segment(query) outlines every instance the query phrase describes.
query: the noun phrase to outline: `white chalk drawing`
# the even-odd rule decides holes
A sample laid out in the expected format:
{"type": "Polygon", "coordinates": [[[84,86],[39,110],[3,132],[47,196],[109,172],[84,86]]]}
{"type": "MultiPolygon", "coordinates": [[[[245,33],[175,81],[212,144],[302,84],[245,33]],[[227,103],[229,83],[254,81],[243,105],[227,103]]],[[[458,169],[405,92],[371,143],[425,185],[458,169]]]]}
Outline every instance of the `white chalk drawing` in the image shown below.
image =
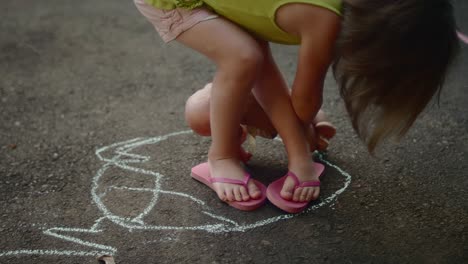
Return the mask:
{"type": "Polygon", "coordinates": [[[87,256],[116,255],[118,250],[114,247],[78,238],[77,235],[102,233],[103,221],[107,220],[126,229],[130,232],[135,230],[150,231],[163,230],[186,231],[204,231],[209,233],[242,232],[295,217],[299,215],[308,213],[326,205],[331,205],[336,201],[337,197],[347,189],[351,182],[351,176],[340,168],[325,159],[322,155],[318,155],[320,161],[338,171],[344,178],[344,185],[326,198],[322,198],[320,202],[311,206],[301,214],[283,214],[249,223],[240,223],[214,212],[203,200],[188,194],[164,189],[161,182],[164,177],[161,173],[136,167],[135,165],[148,162],[151,157],[133,153],[135,149],[143,146],[156,144],[169,138],[193,133],[190,131],[181,131],[162,136],[147,138],[137,138],[103,147],[96,151],[97,157],[105,164],[97,171],[92,180],[91,193],[92,199],[102,214],[89,229],[66,227],[56,227],[47,229],[43,233],[49,236],[91,249],[87,251],[43,249],[30,250],[24,249],[0,252],[0,257],[26,255],[87,256]],[[145,222],[145,218],[157,205],[159,198],[163,195],[169,195],[179,199],[187,199],[203,208],[201,213],[210,217],[216,223],[203,225],[183,226],[153,225],[145,222]],[[126,217],[115,214],[104,205],[103,199],[110,190],[123,190],[149,193],[152,197],[145,208],[136,217],[126,217]],[[104,174],[111,168],[116,168],[153,177],[154,182],[152,188],[138,188],[125,186],[111,185],[106,188],[104,192],[100,192],[100,181],[104,174]],[[111,157],[105,157],[111,152],[111,157]]]}

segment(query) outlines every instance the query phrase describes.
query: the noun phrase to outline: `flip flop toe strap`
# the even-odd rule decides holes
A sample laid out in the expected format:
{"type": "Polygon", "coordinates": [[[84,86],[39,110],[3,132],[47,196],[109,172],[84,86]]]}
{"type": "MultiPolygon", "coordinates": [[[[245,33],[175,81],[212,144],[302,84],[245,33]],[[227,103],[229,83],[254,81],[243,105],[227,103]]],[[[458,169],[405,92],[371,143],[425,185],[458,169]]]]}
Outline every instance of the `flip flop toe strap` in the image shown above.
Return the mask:
{"type": "Polygon", "coordinates": [[[291,177],[295,182],[295,189],[296,189],[300,187],[316,187],[320,186],[320,181],[308,181],[300,182],[300,181],[297,176],[293,172],[289,171],[288,174],[288,176],[292,176],[291,177]]]}
{"type": "Polygon", "coordinates": [[[245,174],[243,180],[229,179],[231,178],[216,177],[210,178],[210,182],[213,183],[217,182],[222,183],[238,184],[239,185],[247,186],[247,184],[251,177],[250,174],[246,173],[245,174]]]}
{"type": "Polygon", "coordinates": [[[305,181],[307,182],[303,182],[297,187],[316,187],[320,186],[321,182],[320,184],[320,181],[305,181]]]}

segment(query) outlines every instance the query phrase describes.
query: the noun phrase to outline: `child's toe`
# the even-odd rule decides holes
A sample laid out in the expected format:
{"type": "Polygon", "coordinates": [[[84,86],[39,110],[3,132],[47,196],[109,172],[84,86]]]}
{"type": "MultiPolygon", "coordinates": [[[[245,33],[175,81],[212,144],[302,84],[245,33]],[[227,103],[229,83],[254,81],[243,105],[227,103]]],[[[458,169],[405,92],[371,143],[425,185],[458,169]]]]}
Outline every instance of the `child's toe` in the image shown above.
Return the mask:
{"type": "Polygon", "coordinates": [[[244,200],[242,198],[241,192],[240,194],[240,190],[241,189],[237,188],[236,189],[235,188],[233,192],[234,194],[235,200],[240,202],[240,201],[244,200]]]}
{"type": "Polygon", "coordinates": [[[295,183],[289,176],[285,181],[282,189],[280,193],[281,197],[286,200],[293,200],[294,198],[293,193],[294,195],[294,191],[295,183]]]}
{"type": "Polygon", "coordinates": [[[248,201],[250,198],[249,193],[248,195],[247,189],[243,186],[242,186],[239,188],[241,196],[243,201],[248,201]]]}
{"type": "Polygon", "coordinates": [[[314,191],[312,196],[312,200],[314,200],[318,199],[320,192],[320,188],[314,188],[314,191]]]}
{"type": "Polygon", "coordinates": [[[227,200],[232,202],[233,201],[235,200],[235,197],[232,189],[228,188],[230,189],[226,189],[225,193],[226,191],[226,194],[227,200]]]}
{"type": "Polygon", "coordinates": [[[301,195],[304,188],[302,188],[300,187],[296,189],[293,194],[293,201],[297,202],[301,201],[301,195]]]}
{"type": "Polygon", "coordinates": [[[300,201],[302,202],[306,202],[311,200],[308,200],[308,196],[309,190],[311,188],[303,188],[303,190],[301,192],[300,197],[300,201]]]}
{"type": "Polygon", "coordinates": [[[292,200],[293,198],[293,193],[290,191],[288,190],[284,191],[286,190],[282,190],[280,194],[283,199],[288,200],[292,200]]]}
{"type": "Polygon", "coordinates": [[[261,192],[258,188],[253,181],[249,181],[248,186],[248,192],[249,196],[253,199],[257,199],[261,197],[261,192]]]}
{"type": "Polygon", "coordinates": [[[215,192],[217,193],[219,199],[222,201],[227,201],[227,198],[225,194],[224,190],[220,190],[215,192]]]}
{"type": "Polygon", "coordinates": [[[306,196],[306,201],[311,201],[313,197],[314,191],[314,189],[310,188],[308,188],[306,196]]]}
{"type": "Polygon", "coordinates": [[[307,201],[308,189],[306,188],[304,188],[301,192],[299,201],[301,202],[305,202],[307,201]]]}

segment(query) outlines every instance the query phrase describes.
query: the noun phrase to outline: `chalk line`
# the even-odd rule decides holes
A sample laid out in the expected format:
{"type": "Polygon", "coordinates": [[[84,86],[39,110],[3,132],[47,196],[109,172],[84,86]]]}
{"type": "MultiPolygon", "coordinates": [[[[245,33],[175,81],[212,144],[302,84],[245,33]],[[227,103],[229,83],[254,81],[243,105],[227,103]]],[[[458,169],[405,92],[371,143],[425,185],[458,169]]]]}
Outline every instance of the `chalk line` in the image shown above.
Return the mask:
{"type": "Polygon", "coordinates": [[[62,250],[56,250],[52,249],[44,250],[39,249],[35,250],[28,250],[24,249],[26,250],[19,250],[0,252],[0,257],[14,256],[25,255],[40,255],[63,256],[72,256],[93,257],[97,257],[99,256],[111,254],[112,253],[107,252],[93,251],[84,251],[62,250]]]}
{"type": "Polygon", "coordinates": [[[130,232],[134,230],[151,231],[203,231],[210,233],[243,232],[308,213],[326,205],[330,205],[349,187],[352,177],[339,167],[328,161],[323,154],[318,153],[317,158],[328,166],[337,170],[345,179],[344,186],[316,204],[310,207],[300,214],[285,214],[256,221],[252,223],[240,223],[221,215],[215,213],[203,200],[186,193],[162,189],[161,180],[165,177],[161,173],[133,166],[152,160],[150,156],[132,153],[136,148],[147,145],[157,144],[171,137],[189,134],[193,131],[180,131],[161,136],[149,138],[138,138],[116,143],[97,149],[95,153],[98,158],[104,162],[103,166],[97,171],[92,180],[91,189],[91,198],[101,212],[103,216],[97,219],[90,229],[63,227],[56,227],[45,230],[44,234],[50,236],[82,246],[94,249],[90,251],[60,250],[50,249],[44,250],[40,249],[32,250],[24,249],[0,252],[0,256],[33,255],[96,256],[107,254],[115,256],[118,250],[114,247],[80,239],[73,235],[86,233],[91,234],[97,234],[102,233],[101,224],[105,219],[124,228],[130,232]],[[200,212],[210,217],[216,223],[188,226],[146,225],[144,219],[157,205],[160,195],[169,195],[190,200],[202,208],[200,212]],[[126,217],[113,214],[105,205],[102,200],[113,189],[151,193],[152,197],[142,212],[135,217],[126,217]],[[152,187],[134,187],[115,185],[108,186],[102,193],[98,194],[101,178],[111,168],[117,168],[153,178],[152,187]]]}
{"type": "MultiPolygon", "coordinates": [[[[289,219],[298,215],[282,215],[265,219],[249,224],[240,224],[233,220],[210,212],[207,209],[201,212],[215,219],[225,222],[212,225],[186,226],[145,225],[143,219],[156,205],[160,194],[177,195],[189,199],[202,206],[206,206],[205,202],[191,195],[183,193],[176,193],[162,189],[160,181],[164,176],[157,172],[155,172],[132,166],[137,163],[142,163],[150,160],[149,156],[140,155],[130,152],[141,146],[152,144],[156,144],[171,137],[192,133],[192,131],[181,131],[162,136],[151,138],[138,138],[110,145],[97,150],[96,155],[103,161],[108,163],[102,167],[106,169],[112,165],[122,169],[155,177],[155,185],[151,188],[134,188],[122,186],[110,188],[115,188],[139,191],[153,192],[153,198],[146,208],[138,217],[131,219],[114,215],[107,209],[100,199],[103,196],[93,195],[94,201],[108,219],[123,227],[131,230],[135,229],[148,230],[202,230],[210,233],[231,232],[244,232],[250,229],[270,224],[282,220],[289,219]],[[118,155],[111,158],[104,158],[103,153],[112,150],[118,155]],[[138,220],[138,224],[134,223],[138,220]]],[[[345,183],[343,187],[317,204],[310,207],[301,214],[305,214],[317,209],[325,205],[333,203],[336,199],[349,185],[351,181],[351,176],[337,166],[329,162],[322,155],[318,155],[319,159],[327,165],[336,169],[345,177],[345,183]]],[[[93,180],[95,186],[94,193],[96,192],[99,180],[105,172],[104,170],[98,172],[93,180]]]]}
{"type": "MultiPolygon", "coordinates": [[[[68,235],[65,235],[57,233],[59,231],[65,232],[88,233],[94,233],[94,234],[103,232],[101,231],[103,230],[94,230],[93,228],[89,229],[67,228],[63,228],[55,227],[57,228],[52,228],[47,230],[43,232],[44,234],[58,238],[67,241],[73,242],[73,243],[85,246],[99,249],[106,250],[109,252],[113,252],[113,253],[117,251],[117,249],[110,246],[100,244],[87,241],[68,235]]],[[[96,225],[92,226],[95,227],[96,225]]]]}

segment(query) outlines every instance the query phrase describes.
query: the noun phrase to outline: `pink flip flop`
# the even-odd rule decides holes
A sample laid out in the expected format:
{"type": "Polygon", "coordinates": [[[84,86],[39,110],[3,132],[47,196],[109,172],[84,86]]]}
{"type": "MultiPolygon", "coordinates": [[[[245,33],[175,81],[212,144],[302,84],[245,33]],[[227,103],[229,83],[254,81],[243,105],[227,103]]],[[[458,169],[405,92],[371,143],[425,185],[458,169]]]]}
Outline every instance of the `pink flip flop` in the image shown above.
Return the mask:
{"type": "Polygon", "coordinates": [[[241,180],[237,180],[219,177],[211,178],[209,166],[207,162],[198,165],[192,168],[191,173],[192,178],[208,186],[213,190],[215,190],[213,184],[215,182],[229,183],[242,185],[247,188],[247,184],[249,180],[253,181],[262,193],[261,197],[257,199],[250,199],[249,201],[245,201],[237,202],[239,201],[226,202],[231,206],[237,209],[245,211],[250,211],[254,210],[258,208],[264,204],[266,200],[266,187],[260,182],[251,178],[251,176],[246,172],[245,177],[241,182],[241,180]]]}
{"type": "MultiPolygon", "coordinates": [[[[302,187],[320,186],[320,181],[308,181],[300,182],[296,175],[293,172],[289,171],[286,175],[275,181],[270,184],[267,189],[267,196],[270,202],[280,209],[289,213],[298,213],[304,210],[307,206],[309,202],[295,202],[291,200],[286,200],[281,197],[280,193],[287,177],[290,176],[295,180],[296,184],[294,189],[302,187]]],[[[314,163],[314,167],[320,174],[319,178],[322,176],[324,169],[324,165],[318,163],[314,163]]]]}

